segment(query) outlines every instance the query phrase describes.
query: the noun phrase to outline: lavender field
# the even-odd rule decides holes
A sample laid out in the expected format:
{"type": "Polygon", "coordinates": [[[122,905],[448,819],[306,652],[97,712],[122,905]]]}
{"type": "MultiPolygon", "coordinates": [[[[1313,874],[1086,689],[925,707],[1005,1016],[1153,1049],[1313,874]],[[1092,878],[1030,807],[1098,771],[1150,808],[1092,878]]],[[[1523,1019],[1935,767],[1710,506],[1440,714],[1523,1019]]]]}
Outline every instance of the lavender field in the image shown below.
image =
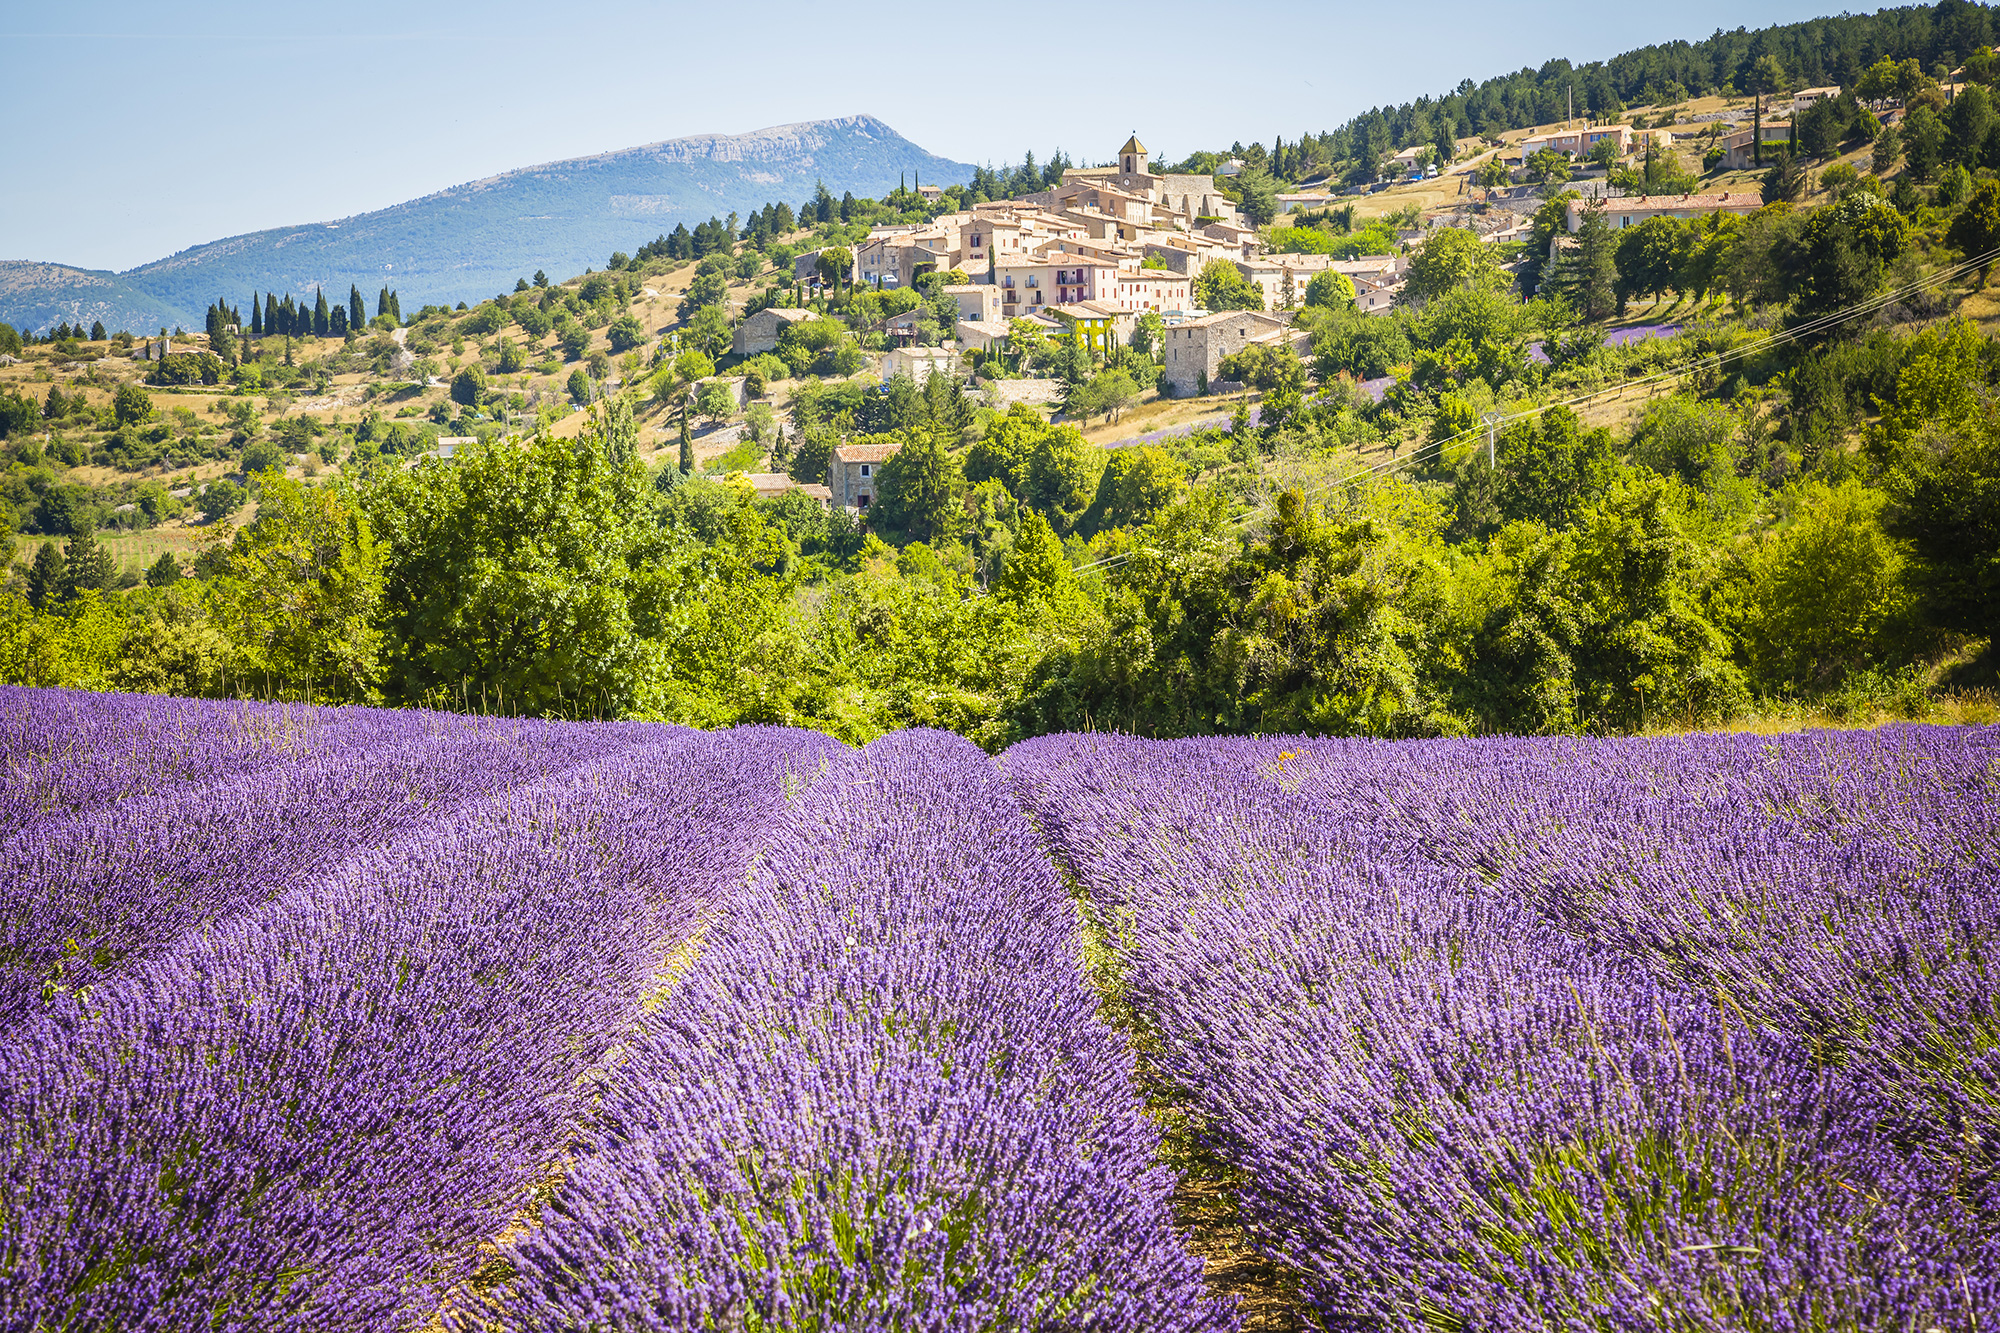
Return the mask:
{"type": "Polygon", "coordinates": [[[810,731],[587,724],[0,689],[0,1329],[1978,1330],[2000,1320],[2000,730],[1904,727],[1865,733],[1436,742],[1046,736],[994,758],[946,733],[897,733],[856,751],[810,731]]]}

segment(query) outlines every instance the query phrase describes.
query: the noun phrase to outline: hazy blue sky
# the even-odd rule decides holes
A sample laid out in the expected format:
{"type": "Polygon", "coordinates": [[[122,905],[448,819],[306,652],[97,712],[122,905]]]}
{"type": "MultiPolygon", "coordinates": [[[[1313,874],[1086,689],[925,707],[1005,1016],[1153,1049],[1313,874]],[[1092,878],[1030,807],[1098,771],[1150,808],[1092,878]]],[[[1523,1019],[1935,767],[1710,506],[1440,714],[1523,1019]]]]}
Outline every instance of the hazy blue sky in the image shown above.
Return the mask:
{"type": "Polygon", "coordinates": [[[932,152],[966,161],[1010,161],[1060,145],[1080,160],[1107,158],[1134,128],[1161,155],[1330,128],[1358,111],[1562,56],[1581,62],[1644,44],[1831,12],[1826,0],[1688,0],[1673,6],[1584,3],[1231,3],[926,5],[771,2],[646,5],[615,0],[289,3],[0,0],[0,58],[12,114],[0,150],[0,256],[122,269],[228,234],[358,213],[506,169],[696,133],[729,133],[826,116],[873,113],[932,152]]]}

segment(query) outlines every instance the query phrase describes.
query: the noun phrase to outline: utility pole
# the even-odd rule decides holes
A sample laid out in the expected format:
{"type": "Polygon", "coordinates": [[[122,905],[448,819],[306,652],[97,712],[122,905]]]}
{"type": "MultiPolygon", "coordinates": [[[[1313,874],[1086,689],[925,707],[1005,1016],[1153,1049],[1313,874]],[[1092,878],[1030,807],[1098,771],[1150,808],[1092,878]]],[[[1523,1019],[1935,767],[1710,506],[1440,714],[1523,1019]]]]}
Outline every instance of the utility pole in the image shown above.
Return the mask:
{"type": "Polygon", "coordinates": [[[1489,470],[1495,470],[1497,466],[1496,431],[1497,425],[1505,416],[1497,411],[1489,411],[1481,415],[1486,425],[1489,454],[1489,470]]]}

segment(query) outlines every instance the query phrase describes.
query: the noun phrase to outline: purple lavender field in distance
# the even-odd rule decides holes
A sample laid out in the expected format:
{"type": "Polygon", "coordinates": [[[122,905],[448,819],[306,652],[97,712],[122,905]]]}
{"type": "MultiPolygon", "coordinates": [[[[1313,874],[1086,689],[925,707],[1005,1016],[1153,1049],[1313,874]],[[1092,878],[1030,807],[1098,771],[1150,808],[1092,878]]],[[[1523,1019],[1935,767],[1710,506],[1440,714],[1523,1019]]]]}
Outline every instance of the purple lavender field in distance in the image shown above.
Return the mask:
{"type": "Polygon", "coordinates": [[[818,734],[766,727],[719,732],[0,688],[0,1328],[430,1329],[1765,1329],[1992,1328],[2000,1298],[2000,728],[1895,727],[1866,733],[1416,742],[1052,735],[991,758],[943,733],[897,733],[856,751],[818,734]],[[1193,1222],[1191,1161],[1224,1196],[1193,1222]],[[1254,1292],[1223,1248],[1261,1265],[1254,1292]]]}

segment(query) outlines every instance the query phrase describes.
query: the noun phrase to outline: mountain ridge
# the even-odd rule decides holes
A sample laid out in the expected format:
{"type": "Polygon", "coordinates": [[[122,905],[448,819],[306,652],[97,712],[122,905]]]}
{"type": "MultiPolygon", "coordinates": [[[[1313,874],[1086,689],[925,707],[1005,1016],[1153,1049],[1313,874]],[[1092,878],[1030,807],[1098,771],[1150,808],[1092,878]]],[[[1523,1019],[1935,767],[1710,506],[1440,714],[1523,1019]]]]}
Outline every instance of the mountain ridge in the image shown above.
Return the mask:
{"type": "Polygon", "coordinates": [[[224,236],[117,273],[47,260],[0,260],[0,319],[24,328],[101,319],[109,327],[144,331],[164,325],[199,326],[206,305],[220,295],[239,303],[255,291],[308,293],[318,286],[343,295],[352,282],[370,296],[385,283],[413,304],[481,300],[538,268],[564,275],[602,264],[613,249],[633,250],[661,231],[782,200],[797,204],[823,179],[831,190],[880,195],[908,172],[947,182],[968,179],[973,166],[932,155],[874,116],[853,115],[767,127],[739,134],[697,134],[512,169],[363,213],[224,236]]]}

